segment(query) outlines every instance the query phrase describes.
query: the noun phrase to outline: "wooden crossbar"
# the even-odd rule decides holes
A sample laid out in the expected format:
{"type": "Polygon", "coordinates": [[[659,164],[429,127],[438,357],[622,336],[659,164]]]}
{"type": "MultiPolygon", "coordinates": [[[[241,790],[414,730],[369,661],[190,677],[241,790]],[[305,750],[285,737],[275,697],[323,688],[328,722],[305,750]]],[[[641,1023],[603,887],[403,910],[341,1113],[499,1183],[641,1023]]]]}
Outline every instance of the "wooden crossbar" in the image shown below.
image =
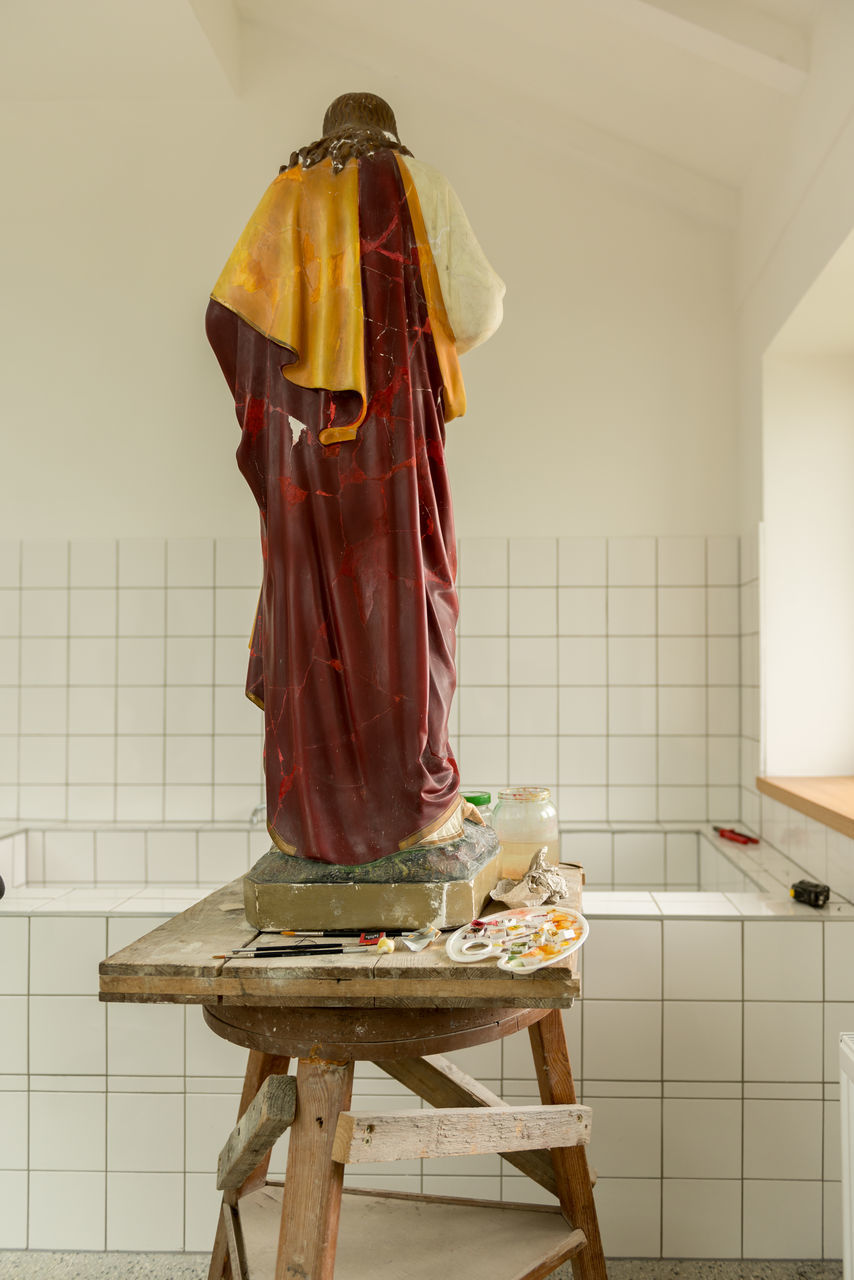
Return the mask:
{"type": "Polygon", "coordinates": [[[264,1081],[254,1099],[232,1131],[219,1156],[217,1186],[221,1190],[230,1190],[240,1187],[244,1180],[259,1164],[278,1138],[293,1122],[296,1105],[296,1079],[291,1075],[270,1075],[264,1081]]]}
{"type": "MultiPolygon", "coordinates": [[[[504,1108],[508,1105],[500,1097],[441,1055],[431,1055],[423,1058],[386,1060],[377,1063],[386,1073],[434,1107],[473,1106],[504,1108]]],[[[544,1149],[517,1152],[503,1151],[499,1153],[507,1162],[541,1186],[551,1194],[557,1195],[557,1186],[550,1150],[544,1149]]]]}
{"type": "Polygon", "coordinates": [[[515,1280],[547,1280],[563,1262],[576,1257],[586,1248],[587,1242],[585,1235],[581,1230],[574,1230],[561,1245],[555,1248],[531,1267],[527,1267],[513,1279],[515,1280]]]}
{"type": "Polygon", "coordinates": [[[481,1154],[495,1152],[540,1149],[545,1146],[570,1147],[590,1141],[590,1108],[578,1105],[531,1105],[514,1108],[446,1108],[429,1111],[407,1111],[367,1114],[346,1111],[339,1115],[331,1159],[342,1164],[481,1154]]]}

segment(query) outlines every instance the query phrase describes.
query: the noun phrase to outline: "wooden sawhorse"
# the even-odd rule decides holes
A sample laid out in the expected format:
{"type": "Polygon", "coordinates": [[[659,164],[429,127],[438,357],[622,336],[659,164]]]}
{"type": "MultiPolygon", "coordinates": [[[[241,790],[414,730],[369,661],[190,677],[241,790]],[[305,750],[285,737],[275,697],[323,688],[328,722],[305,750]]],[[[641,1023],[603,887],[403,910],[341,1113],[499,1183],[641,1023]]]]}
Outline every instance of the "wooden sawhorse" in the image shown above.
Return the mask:
{"type": "MultiPolygon", "coordinates": [[[[260,941],[258,932],[245,918],[240,877],[101,962],[101,999],[110,1002],[201,1004],[214,1032],[250,1050],[238,1125],[221,1160],[224,1205],[209,1273],[215,1280],[413,1280],[435,1280],[438,1249],[447,1245],[467,1280],[541,1280],[569,1257],[577,1280],[605,1280],[606,1272],[584,1143],[590,1115],[578,1108],[560,1012],[581,994],[575,955],[530,974],[509,974],[493,964],[465,965],[452,961],[439,943],[420,951],[377,955],[371,947],[348,953],[281,957],[221,955],[260,941]],[[493,1150],[558,1197],[558,1206],[506,1205],[432,1197],[346,1192],[341,1210],[344,1165],[398,1155],[451,1154],[493,1150]],[[513,1109],[440,1056],[528,1028],[542,1105],[513,1109]],[[372,1061],[437,1110],[367,1117],[349,1111],[356,1060],[372,1061]],[[268,1154],[276,1136],[292,1123],[282,1210],[282,1188],[267,1183],[268,1154]],[[279,1236],[259,1229],[259,1219],[273,1212],[280,1221],[279,1236]],[[284,1077],[291,1059],[297,1059],[296,1078],[284,1077]]],[[[581,868],[561,867],[571,886],[568,906],[580,905],[581,868]]]]}
{"type": "Polygon", "coordinates": [[[225,1008],[205,1008],[205,1020],[217,1034],[251,1049],[237,1123],[220,1157],[218,1185],[225,1191],[208,1280],[389,1280],[434,1278],[445,1249],[455,1268],[472,1280],[540,1280],[569,1258],[577,1280],[605,1280],[606,1272],[585,1149],[590,1127],[589,1109],[577,1105],[560,1010],[452,1010],[225,1008]],[[347,1191],[343,1198],[342,1246],[336,1262],[345,1165],[426,1156],[478,1154],[493,1151],[558,1197],[560,1208],[384,1192],[347,1191]],[[499,1038],[526,1027],[529,1031],[542,1105],[513,1108],[438,1054],[499,1038]],[[435,1109],[364,1115],[350,1110],[354,1062],[370,1059],[435,1109]],[[272,1145],[288,1126],[291,1130],[284,1187],[266,1180],[272,1145]],[[291,1058],[297,1059],[296,1077],[286,1075],[291,1058]],[[277,1236],[269,1217],[281,1220],[277,1236]]]}

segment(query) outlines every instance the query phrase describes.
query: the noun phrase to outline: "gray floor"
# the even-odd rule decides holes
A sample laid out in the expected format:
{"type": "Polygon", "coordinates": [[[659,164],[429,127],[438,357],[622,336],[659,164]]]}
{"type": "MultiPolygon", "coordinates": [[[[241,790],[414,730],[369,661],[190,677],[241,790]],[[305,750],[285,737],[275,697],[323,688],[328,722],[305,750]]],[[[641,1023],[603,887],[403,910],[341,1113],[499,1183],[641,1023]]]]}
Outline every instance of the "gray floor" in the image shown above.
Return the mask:
{"type": "MultiPolygon", "coordinates": [[[[199,1254],[65,1253],[0,1251],[0,1280],[206,1280],[208,1256],[199,1254]]],[[[842,1280],[842,1262],[752,1261],[669,1261],[621,1259],[608,1264],[609,1280],[842,1280]]],[[[555,1271],[553,1280],[569,1280],[572,1271],[567,1267],[555,1271]]]]}

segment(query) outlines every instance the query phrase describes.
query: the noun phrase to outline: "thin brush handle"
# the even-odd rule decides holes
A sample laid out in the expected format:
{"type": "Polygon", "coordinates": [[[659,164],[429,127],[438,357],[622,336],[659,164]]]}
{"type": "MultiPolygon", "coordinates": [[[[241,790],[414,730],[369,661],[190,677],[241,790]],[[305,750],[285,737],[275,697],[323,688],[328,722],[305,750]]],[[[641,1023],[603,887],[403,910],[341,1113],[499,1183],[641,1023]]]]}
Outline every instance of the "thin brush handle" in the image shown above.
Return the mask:
{"type": "Polygon", "coordinates": [[[363,933],[384,933],[388,938],[397,937],[406,932],[405,929],[261,929],[261,933],[266,937],[289,938],[360,938],[363,933]]]}
{"type": "Polygon", "coordinates": [[[303,945],[287,943],[266,947],[252,947],[235,949],[227,954],[236,956],[243,955],[253,955],[279,953],[306,954],[316,954],[320,952],[349,951],[363,951],[372,949],[360,944],[351,944],[330,942],[315,944],[303,945]]]}
{"type": "Polygon", "coordinates": [[[346,952],[367,952],[372,949],[358,945],[354,946],[337,946],[301,947],[285,947],[281,948],[269,947],[254,949],[238,950],[223,954],[215,955],[211,958],[223,959],[238,958],[255,958],[260,956],[275,957],[302,956],[312,956],[330,954],[340,954],[346,952]]]}

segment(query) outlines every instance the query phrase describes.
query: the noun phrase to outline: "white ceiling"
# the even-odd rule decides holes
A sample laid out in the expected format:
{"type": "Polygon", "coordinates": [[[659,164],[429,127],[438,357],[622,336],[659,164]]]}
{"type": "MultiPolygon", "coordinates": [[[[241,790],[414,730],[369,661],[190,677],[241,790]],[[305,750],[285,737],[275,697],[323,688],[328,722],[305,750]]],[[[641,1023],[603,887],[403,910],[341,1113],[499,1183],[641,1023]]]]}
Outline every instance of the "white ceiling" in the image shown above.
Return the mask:
{"type": "Polygon", "coordinates": [[[263,30],[292,57],[319,58],[325,48],[344,67],[351,52],[361,83],[341,88],[370,88],[369,72],[396,66],[419,102],[439,96],[463,117],[475,102],[497,132],[535,139],[551,138],[555,148],[610,156],[612,167],[643,168],[672,183],[703,183],[702,197],[733,215],[739,189],[767,143],[788,120],[809,73],[810,37],[826,0],[527,0],[433,0],[427,5],[389,0],[72,0],[29,0],[4,8],[0,62],[0,95],[7,100],[203,98],[233,94],[252,72],[241,60],[246,27],[263,30]]]}

